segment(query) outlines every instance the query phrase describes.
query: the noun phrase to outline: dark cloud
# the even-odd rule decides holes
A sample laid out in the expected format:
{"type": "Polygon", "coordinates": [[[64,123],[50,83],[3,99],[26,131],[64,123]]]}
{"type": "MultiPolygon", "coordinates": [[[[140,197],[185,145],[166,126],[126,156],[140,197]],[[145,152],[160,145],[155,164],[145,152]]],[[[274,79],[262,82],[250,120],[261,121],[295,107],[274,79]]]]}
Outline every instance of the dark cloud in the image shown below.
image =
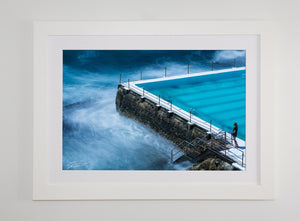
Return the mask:
{"type": "MultiPolygon", "coordinates": [[[[160,66],[166,63],[189,64],[187,63],[194,64],[209,63],[214,60],[219,53],[220,55],[220,51],[210,50],[64,50],[63,55],[63,61],[64,65],[73,66],[71,67],[93,71],[100,71],[103,69],[107,70],[112,69],[117,70],[128,69],[126,70],[142,68],[150,65],[155,66],[160,66]]],[[[224,59],[224,63],[232,62],[232,59],[224,59]]],[[[218,58],[218,62],[221,63],[220,56],[218,58]]],[[[229,50],[227,54],[231,54],[229,50]]],[[[232,53],[233,55],[238,53],[232,53]]]]}

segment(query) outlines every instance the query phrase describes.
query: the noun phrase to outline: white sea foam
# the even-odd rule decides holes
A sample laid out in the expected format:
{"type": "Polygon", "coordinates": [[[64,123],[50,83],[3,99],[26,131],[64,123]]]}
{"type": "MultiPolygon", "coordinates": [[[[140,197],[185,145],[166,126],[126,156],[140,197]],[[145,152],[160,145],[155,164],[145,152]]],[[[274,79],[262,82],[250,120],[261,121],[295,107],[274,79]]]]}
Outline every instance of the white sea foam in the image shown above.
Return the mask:
{"type": "Polygon", "coordinates": [[[87,81],[85,78],[85,84],[78,87],[71,87],[66,90],[66,96],[70,96],[68,104],[73,100],[74,105],[68,106],[64,108],[64,123],[66,128],[72,128],[64,130],[64,150],[63,161],[64,169],[81,169],[100,170],[107,169],[124,170],[163,169],[187,169],[187,163],[179,164],[175,166],[170,163],[170,154],[171,150],[175,145],[159,135],[147,127],[129,118],[122,116],[116,111],[115,104],[115,99],[117,88],[106,86],[93,87],[91,81],[96,81],[90,75],[87,81]],[[87,103],[81,101],[88,99],[87,103]],[[75,102],[82,102],[77,104],[75,102]]]}

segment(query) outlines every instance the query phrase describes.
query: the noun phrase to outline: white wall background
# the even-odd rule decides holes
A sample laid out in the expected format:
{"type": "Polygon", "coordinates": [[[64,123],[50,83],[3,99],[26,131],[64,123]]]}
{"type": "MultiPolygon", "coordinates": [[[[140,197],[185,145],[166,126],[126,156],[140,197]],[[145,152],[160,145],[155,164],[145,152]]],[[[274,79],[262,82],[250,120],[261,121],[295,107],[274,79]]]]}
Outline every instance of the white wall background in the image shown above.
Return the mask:
{"type": "Polygon", "coordinates": [[[300,5],[297,0],[230,0],[226,1],[218,0],[187,0],[183,1],[167,0],[87,0],[83,1],[73,0],[0,0],[0,74],[1,78],[0,95],[0,190],[0,220],[28,220],[32,221],[49,220],[152,220],[228,220],[232,221],[239,220],[299,220],[300,206],[300,145],[298,144],[300,128],[300,116],[299,93],[300,73],[298,69],[300,45],[300,5]],[[276,143],[276,201],[73,201],[58,201],[32,202],[32,154],[33,66],[32,53],[33,43],[33,20],[40,20],[58,21],[81,20],[220,20],[251,20],[266,19],[275,21],[277,29],[276,52],[276,71],[274,75],[277,90],[276,97],[276,133],[274,137],[276,143]]]}

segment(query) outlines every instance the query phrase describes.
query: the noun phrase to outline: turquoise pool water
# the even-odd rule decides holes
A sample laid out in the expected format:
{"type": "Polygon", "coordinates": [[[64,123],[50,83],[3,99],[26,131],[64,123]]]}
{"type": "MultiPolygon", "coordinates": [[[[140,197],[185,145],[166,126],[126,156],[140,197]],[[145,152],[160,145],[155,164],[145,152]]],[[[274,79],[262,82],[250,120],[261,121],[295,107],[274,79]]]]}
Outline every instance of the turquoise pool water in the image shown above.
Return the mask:
{"type": "Polygon", "coordinates": [[[237,122],[239,126],[238,134],[238,138],[245,140],[245,94],[246,90],[245,85],[246,85],[245,70],[237,70],[239,71],[234,71],[190,77],[138,84],[135,84],[139,87],[143,88],[148,91],[167,100],[172,100],[173,104],[188,112],[192,109],[192,113],[202,119],[208,122],[211,120],[213,125],[223,130],[230,132],[232,131],[234,122],[237,122]]]}

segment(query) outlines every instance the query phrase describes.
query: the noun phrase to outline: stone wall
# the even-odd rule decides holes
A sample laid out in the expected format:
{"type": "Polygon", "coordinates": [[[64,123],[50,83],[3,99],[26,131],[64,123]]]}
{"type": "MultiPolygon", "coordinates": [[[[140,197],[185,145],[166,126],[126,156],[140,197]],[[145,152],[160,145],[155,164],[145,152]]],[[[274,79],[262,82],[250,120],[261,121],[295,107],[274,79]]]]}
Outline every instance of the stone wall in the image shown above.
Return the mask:
{"type": "MultiPolygon", "coordinates": [[[[191,141],[197,137],[202,138],[207,137],[207,131],[197,125],[189,126],[188,121],[179,116],[173,113],[171,115],[168,110],[162,107],[157,107],[156,103],[153,102],[147,99],[142,99],[140,95],[136,93],[131,90],[127,90],[121,85],[119,85],[116,97],[116,107],[118,111],[122,114],[126,116],[134,119],[150,127],[154,130],[174,143],[177,144],[184,140],[191,141]]],[[[225,160],[231,164],[232,162],[229,158],[220,156],[209,150],[208,144],[201,142],[197,147],[197,153],[201,155],[196,162],[201,162],[209,158],[221,160],[225,160]]],[[[219,142],[212,137],[210,141],[210,145],[216,143],[214,142],[219,142]]],[[[192,168],[196,170],[198,168],[192,168]]]]}
{"type": "Polygon", "coordinates": [[[167,138],[175,143],[178,143],[183,140],[187,140],[189,141],[197,137],[202,137],[206,136],[206,130],[203,129],[196,126],[189,127],[188,121],[175,114],[170,114],[167,109],[161,107],[157,107],[155,103],[147,99],[141,99],[141,96],[134,92],[130,90],[126,90],[123,86],[119,85],[119,86],[116,98],[116,108],[124,115],[137,120],[142,123],[149,126],[156,131],[167,138]]]}

